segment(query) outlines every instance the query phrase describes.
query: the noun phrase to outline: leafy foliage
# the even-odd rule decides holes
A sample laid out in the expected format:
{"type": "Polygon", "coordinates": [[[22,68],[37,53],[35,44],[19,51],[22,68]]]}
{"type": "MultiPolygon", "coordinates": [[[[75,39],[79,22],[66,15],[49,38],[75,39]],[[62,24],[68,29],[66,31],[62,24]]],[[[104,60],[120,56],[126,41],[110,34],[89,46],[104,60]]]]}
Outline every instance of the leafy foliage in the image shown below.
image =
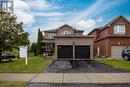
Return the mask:
{"type": "Polygon", "coordinates": [[[17,21],[17,17],[14,15],[9,14],[5,13],[2,14],[0,14],[0,56],[2,52],[3,51],[8,50],[12,51],[13,48],[18,48],[18,46],[23,45],[29,45],[28,35],[30,35],[26,32],[24,32],[22,24],[23,26],[23,23],[22,22],[18,23],[17,21]]]}

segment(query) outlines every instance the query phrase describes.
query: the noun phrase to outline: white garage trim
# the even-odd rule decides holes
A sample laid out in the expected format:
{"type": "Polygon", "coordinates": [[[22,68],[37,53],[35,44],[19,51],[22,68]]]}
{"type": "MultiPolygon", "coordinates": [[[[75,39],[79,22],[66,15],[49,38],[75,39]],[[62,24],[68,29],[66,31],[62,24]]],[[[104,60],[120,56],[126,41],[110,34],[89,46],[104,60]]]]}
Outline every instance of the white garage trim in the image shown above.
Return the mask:
{"type": "Polygon", "coordinates": [[[100,56],[100,46],[97,46],[97,56],[100,56]]]}

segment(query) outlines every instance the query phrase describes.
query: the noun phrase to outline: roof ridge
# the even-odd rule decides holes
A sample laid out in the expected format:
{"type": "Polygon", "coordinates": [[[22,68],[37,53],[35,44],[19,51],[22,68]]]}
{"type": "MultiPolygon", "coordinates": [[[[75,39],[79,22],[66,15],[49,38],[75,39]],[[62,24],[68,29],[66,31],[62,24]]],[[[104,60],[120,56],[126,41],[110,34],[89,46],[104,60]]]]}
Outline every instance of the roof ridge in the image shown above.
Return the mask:
{"type": "Polygon", "coordinates": [[[104,26],[96,28],[89,32],[88,35],[92,33],[93,31],[98,29],[101,30],[107,27],[119,18],[122,17],[123,18],[130,23],[130,21],[128,19],[121,15],[118,16],[109,22],[104,26]]]}
{"type": "Polygon", "coordinates": [[[55,29],[44,30],[44,32],[55,32],[61,28],[65,26],[69,26],[71,28],[76,31],[83,31],[85,30],[81,30],[71,26],[67,24],[65,24],[55,29]]]}
{"type": "Polygon", "coordinates": [[[125,16],[120,15],[118,16],[106,24],[105,26],[107,26],[111,24],[115,21],[121,17],[128,21],[129,23],[129,20],[124,17],[125,16]]]}

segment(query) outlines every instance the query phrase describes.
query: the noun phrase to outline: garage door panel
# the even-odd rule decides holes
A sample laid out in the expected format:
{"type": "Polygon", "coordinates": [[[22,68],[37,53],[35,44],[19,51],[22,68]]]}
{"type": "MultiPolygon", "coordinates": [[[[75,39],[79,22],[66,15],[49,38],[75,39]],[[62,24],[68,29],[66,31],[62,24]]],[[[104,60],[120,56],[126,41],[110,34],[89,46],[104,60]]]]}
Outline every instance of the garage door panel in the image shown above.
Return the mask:
{"type": "Polygon", "coordinates": [[[73,58],[73,46],[69,45],[62,45],[60,46],[59,44],[58,49],[58,58],[73,58]]]}
{"type": "Polygon", "coordinates": [[[111,57],[114,58],[122,58],[121,53],[122,55],[122,50],[126,48],[126,46],[111,46],[111,57]]]}
{"type": "Polygon", "coordinates": [[[75,58],[78,59],[90,59],[90,46],[75,46],[75,58]]]}

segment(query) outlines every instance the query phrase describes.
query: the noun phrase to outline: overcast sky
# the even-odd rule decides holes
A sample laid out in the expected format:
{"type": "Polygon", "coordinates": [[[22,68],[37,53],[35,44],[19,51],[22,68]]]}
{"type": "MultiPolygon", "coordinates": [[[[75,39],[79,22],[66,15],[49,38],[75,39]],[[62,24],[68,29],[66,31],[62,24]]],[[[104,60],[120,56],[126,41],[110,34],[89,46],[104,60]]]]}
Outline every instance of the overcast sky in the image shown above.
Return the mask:
{"type": "Polygon", "coordinates": [[[130,20],[130,0],[14,0],[14,14],[16,14],[18,18],[18,21],[22,21],[24,24],[24,30],[28,32],[29,32],[30,36],[30,38],[29,36],[31,42],[35,42],[37,39],[37,31],[39,27],[42,30],[52,29],[57,28],[63,25],[64,24],[68,24],[74,27],[85,31],[84,35],[85,34],[86,34],[96,27],[99,27],[104,25],[109,22],[116,17],[120,15],[122,15],[128,19],[130,20]]]}

